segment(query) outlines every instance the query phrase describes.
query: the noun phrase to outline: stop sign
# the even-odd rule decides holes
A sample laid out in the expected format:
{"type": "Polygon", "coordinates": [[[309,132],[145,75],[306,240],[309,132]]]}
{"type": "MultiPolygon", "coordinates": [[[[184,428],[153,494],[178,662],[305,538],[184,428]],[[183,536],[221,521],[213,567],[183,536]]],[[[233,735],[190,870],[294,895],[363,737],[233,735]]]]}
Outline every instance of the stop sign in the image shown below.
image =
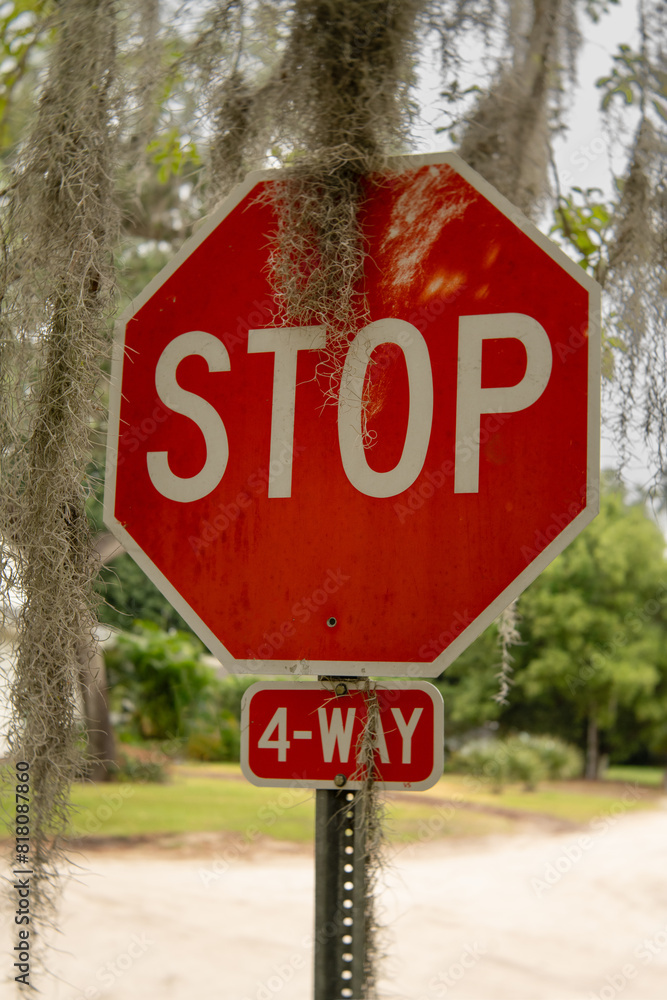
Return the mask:
{"type": "Polygon", "coordinates": [[[276,179],[271,172],[250,175],[134,303],[119,326],[112,377],[105,522],[223,664],[237,672],[437,676],[596,514],[599,454],[599,302],[597,285],[456,155],[402,158],[380,185],[369,185],[361,219],[367,242],[365,285],[368,311],[341,362],[342,374],[327,398],[321,369],[324,329],[280,324],[270,282],[269,259],[276,221],[265,191],[276,179]]]}

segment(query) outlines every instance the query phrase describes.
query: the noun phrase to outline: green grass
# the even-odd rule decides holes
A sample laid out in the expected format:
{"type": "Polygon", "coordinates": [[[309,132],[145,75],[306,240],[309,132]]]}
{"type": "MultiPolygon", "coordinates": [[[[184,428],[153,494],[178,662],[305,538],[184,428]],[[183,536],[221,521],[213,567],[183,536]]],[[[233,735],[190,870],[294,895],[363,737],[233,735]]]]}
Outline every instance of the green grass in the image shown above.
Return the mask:
{"type": "MultiPolygon", "coordinates": [[[[136,834],[226,831],[254,838],[259,835],[305,843],[313,839],[314,792],[293,788],[258,788],[241,779],[237,764],[189,764],[176,768],[172,782],[164,785],[76,785],[72,796],[80,811],[74,824],[80,835],[126,836],[136,834]]],[[[626,788],[580,782],[545,783],[532,793],[512,785],[499,795],[486,790],[474,791],[465,777],[449,775],[425,793],[414,792],[388,803],[387,825],[391,836],[398,840],[422,839],[428,829],[435,829],[440,836],[469,836],[512,832],[517,821],[503,815],[446,807],[433,805],[432,798],[460,800],[494,808],[515,810],[529,818],[534,812],[580,823],[620,810],[629,811],[648,806],[651,800],[636,798],[626,788]]]]}
{"type": "Polygon", "coordinates": [[[443,796],[461,796],[464,800],[490,806],[496,806],[528,813],[537,813],[578,823],[585,823],[610,811],[616,811],[622,805],[625,812],[647,807],[651,802],[640,788],[638,797],[633,791],[632,782],[628,779],[623,785],[611,787],[602,782],[542,782],[535,791],[530,792],[517,785],[509,785],[499,794],[483,789],[477,789],[470,779],[456,775],[447,775],[427,794],[443,796]]]}
{"type": "MultiPolygon", "coordinates": [[[[73,836],[112,837],[218,831],[232,832],[253,841],[260,835],[300,843],[312,842],[314,833],[314,791],[293,788],[259,788],[240,780],[220,780],[218,765],[208,765],[192,777],[190,764],[181,772],[180,768],[170,784],[125,784],[108,786],[76,785],[72,797],[77,809],[73,825],[73,836]]],[[[510,833],[516,824],[509,818],[441,806],[423,800],[418,792],[410,800],[390,801],[387,808],[387,828],[390,838],[404,842],[431,839],[435,836],[471,836],[510,833]]],[[[234,769],[223,765],[227,773],[234,769]]]]}
{"type": "Polygon", "coordinates": [[[386,835],[390,841],[401,843],[424,842],[444,838],[459,838],[511,834],[517,830],[517,822],[509,817],[478,812],[446,805],[440,807],[423,801],[418,793],[414,793],[415,797],[408,802],[403,799],[399,802],[389,800],[387,807],[385,825],[386,835]]]}
{"type": "Polygon", "coordinates": [[[71,796],[78,810],[73,825],[73,835],[122,836],[162,833],[181,833],[211,831],[226,831],[254,838],[260,833],[284,840],[307,842],[312,838],[314,803],[312,794],[308,790],[285,788],[267,789],[257,788],[239,780],[221,780],[208,776],[182,776],[177,773],[169,784],[76,785],[71,796]]]}
{"type": "Polygon", "coordinates": [[[636,782],[637,784],[661,788],[662,786],[664,774],[664,769],[658,767],[617,765],[609,767],[605,773],[604,778],[606,781],[629,782],[636,782]]]}
{"type": "MultiPolygon", "coordinates": [[[[257,788],[243,779],[237,764],[189,764],[174,767],[171,781],[165,784],[75,784],[71,795],[76,809],[73,824],[74,837],[127,837],[225,831],[253,841],[262,836],[304,844],[312,842],[314,827],[314,791],[292,788],[257,788]]],[[[617,782],[544,782],[535,792],[527,792],[517,786],[509,786],[499,795],[463,776],[448,774],[427,792],[410,792],[388,800],[386,825],[390,838],[399,842],[424,841],[439,837],[462,837],[512,833],[522,820],[538,814],[582,824],[601,818],[651,806],[656,800],[656,789],[647,786],[645,769],[609,769],[617,782]],[[457,807],[457,801],[479,805],[481,810],[457,807]],[[513,810],[518,816],[504,815],[502,810],[513,810]]],[[[5,784],[5,806],[9,803],[5,784]]]]}

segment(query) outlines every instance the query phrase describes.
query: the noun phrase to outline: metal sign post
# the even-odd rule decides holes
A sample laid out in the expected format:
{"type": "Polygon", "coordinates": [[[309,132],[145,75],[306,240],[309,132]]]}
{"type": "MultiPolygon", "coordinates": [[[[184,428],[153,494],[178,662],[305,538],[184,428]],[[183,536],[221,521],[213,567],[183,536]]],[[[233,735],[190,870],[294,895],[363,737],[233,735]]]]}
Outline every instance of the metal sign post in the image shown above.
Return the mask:
{"type": "Polygon", "coordinates": [[[380,789],[427,789],[436,783],[443,771],[444,722],[442,697],[436,687],[423,681],[374,682],[371,689],[354,677],[333,677],[287,682],[260,682],[245,690],[241,713],[241,767],[246,778],[257,786],[316,788],[314,984],[314,1000],[363,1000],[373,980],[367,953],[373,948],[369,933],[372,841],[368,832],[367,755],[373,752],[373,783],[380,789]],[[374,710],[371,743],[364,745],[371,695],[374,710]]]}
{"type": "Polygon", "coordinates": [[[316,795],[315,910],[314,1000],[359,1000],[363,997],[365,952],[365,875],[366,845],[358,792],[317,789],[316,795]]]}

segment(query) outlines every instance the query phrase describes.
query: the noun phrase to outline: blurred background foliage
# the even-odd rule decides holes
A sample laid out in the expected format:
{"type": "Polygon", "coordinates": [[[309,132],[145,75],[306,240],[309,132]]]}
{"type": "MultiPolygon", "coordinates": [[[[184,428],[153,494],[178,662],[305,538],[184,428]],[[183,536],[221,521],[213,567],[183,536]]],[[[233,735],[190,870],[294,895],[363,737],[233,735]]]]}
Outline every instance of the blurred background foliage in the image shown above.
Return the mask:
{"type": "MultiPolygon", "coordinates": [[[[667,752],[667,651],[664,540],[646,504],[665,495],[660,473],[647,495],[630,496],[612,476],[607,478],[600,517],[527,589],[520,603],[520,644],[513,648],[513,689],[507,706],[496,703],[498,659],[497,630],[493,625],[436,681],[445,698],[448,741],[460,762],[467,739],[520,738],[512,734],[549,735],[579,747],[586,754],[588,774],[596,774],[602,761],[663,761],[667,752]]],[[[286,51],[294,5],[287,2],[156,3],[119,8],[119,67],[128,85],[118,134],[120,167],[116,186],[123,227],[116,252],[117,316],[167,262],[222,191],[214,162],[216,142],[229,153],[237,139],[237,173],[254,164],[280,166],[299,154],[262,124],[265,145],[250,165],[253,135],[239,137],[265,98],[286,51]]],[[[640,273],[637,245],[627,243],[630,222],[637,240],[652,240],[655,267],[664,267],[664,163],[667,90],[660,4],[643,3],[639,46],[621,45],[598,85],[601,106],[626,152],[611,194],[575,186],[561,189],[557,168],[538,200],[542,226],[610,291],[605,313],[604,374],[622,385],[624,367],[635,372],[643,349],[650,362],[654,341],[638,336],[614,291],[614,274],[634,280],[640,273]],[[635,215],[641,191],[645,222],[635,215]],[[614,128],[625,114],[625,129],[614,128]]],[[[238,713],[246,679],[220,677],[187,625],[127,554],[117,553],[102,562],[97,582],[100,621],[115,631],[105,650],[112,719],[123,740],[175,740],[180,750],[200,759],[233,759],[238,753],[238,713]]],[[[528,30],[512,50],[509,6],[469,3],[424,5],[420,31],[437,46],[442,64],[441,112],[451,112],[451,125],[443,129],[455,143],[468,142],[485,104],[522,67],[528,30]],[[471,42],[481,53],[477,82],[469,85],[462,55],[471,42]]],[[[9,185],[12,167],[44,77],[55,0],[15,0],[0,5],[0,180],[9,185]]],[[[100,540],[106,535],[101,512],[105,455],[107,358],[101,358],[102,386],[93,457],[89,467],[89,518],[100,540]]],[[[543,109],[550,137],[565,129],[566,106],[574,85],[565,71],[565,49],[540,54],[552,78],[543,109]]],[[[591,0],[575,5],[579,17],[601,22],[610,4],[591,0]]],[[[664,417],[645,408],[643,383],[635,398],[649,438],[664,417]]],[[[528,3],[524,8],[535,30],[544,5],[528,3]]],[[[652,303],[660,302],[653,276],[644,283],[652,303]]]]}

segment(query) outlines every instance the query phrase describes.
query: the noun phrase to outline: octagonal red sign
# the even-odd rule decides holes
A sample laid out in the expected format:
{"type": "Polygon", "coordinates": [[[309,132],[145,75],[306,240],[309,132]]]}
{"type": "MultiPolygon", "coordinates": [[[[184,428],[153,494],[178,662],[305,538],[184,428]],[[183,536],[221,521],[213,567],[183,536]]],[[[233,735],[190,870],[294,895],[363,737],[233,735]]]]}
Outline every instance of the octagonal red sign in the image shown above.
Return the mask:
{"type": "Polygon", "coordinates": [[[324,331],[318,327],[286,327],[278,321],[267,268],[276,219],[263,191],[276,180],[272,171],[250,175],[133,304],[119,327],[112,378],[105,519],[110,529],[223,663],[235,672],[437,676],[597,513],[599,457],[599,300],[597,284],[454,154],[403,158],[379,185],[369,185],[362,221],[368,247],[365,283],[368,312],[341,361],[342,375],[326,400],[321,368],[324,331]]]}

